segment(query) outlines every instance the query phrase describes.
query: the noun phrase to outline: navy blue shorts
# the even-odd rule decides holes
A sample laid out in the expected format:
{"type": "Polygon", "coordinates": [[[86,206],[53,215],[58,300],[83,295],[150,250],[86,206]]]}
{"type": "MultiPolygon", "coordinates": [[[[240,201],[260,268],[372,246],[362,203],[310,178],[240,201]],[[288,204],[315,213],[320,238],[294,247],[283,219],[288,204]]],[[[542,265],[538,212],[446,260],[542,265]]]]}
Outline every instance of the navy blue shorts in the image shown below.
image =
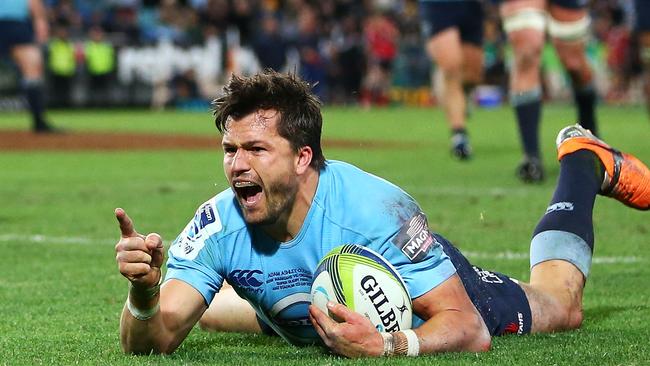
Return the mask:
{"type": "Polygon", "coordinates": [[[635,0],[634,4],[636,17],[635,27],[635,31],[640,32],[650,32],[650,2],[646,0],[635,0]]]}
{"type": "MultiPolygon", "coordinates": [[[[588,0],[549,0],[548,3],[559,6],[564,8],[575,9],[582,9],[588,7],[588,0]]],[[[492,3],[497,4],[501,4],[508,1],[518,1],[516,0],[492,0],[492,3]]]]}
{"type": "Polygon", "coordinates": [[[26,21],[0,20],[0,55],[3,55],[9,52],[14,46],[19,45],[29,44],[34,42],[34,33],[32,27],[32,22],[26,21]]]}
{"type": "Polygon", "coordinates": [[[531,332],[532,318],[529,302],[522,288],[507,276],[497,272],[487,271],[472,265],[468,261],[453,245],[441,236],[434,234],[455,266],[458,274],[471,300],[481,315],[491,335],[496,336],[508,334],[527,334],[531,332]]]}
{"type": "Polygon", "coordinates": [[[574,9],[582,9],[587,7],[588,5],[588,0],[550,0],[549,3],[565,8],[574,9]]]}
{"type": "Polygon", "coordinates": [[[454,27],[458,29],[463,43],[470,43],[478,46],[482,46],[483,36],[483,28],[484,12],[481,3],[474,1],[420,1],[419,5],[421,28],[423,35],[428,38],[446,29],[454,27]]]}

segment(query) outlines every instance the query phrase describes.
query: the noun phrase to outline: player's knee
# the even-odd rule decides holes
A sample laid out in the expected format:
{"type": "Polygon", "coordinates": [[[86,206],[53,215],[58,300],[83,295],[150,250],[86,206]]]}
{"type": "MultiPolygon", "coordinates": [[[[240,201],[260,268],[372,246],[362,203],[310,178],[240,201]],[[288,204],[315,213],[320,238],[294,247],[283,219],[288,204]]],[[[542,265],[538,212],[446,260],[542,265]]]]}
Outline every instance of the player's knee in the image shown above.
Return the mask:
{"type": "Polygon", "coordinates": [[[529,70],[537,72],[540,65],[542,47],[532,44],[524,45],[516,49],[514,57],[515,66],[516,66],[518,70],[523,71],[529,70]]]}
{"type": "Polygon", "coordinates": [[[582,307],[570,305],[571,306],[560,306],[556,308],[555,315],[555,325],[553,328],[556,330],[569,330],[576,329],[580,327],[582,323],[583,317],[582,307]]]}
{"type": "Polygon", "coordinates": [[[446,82],[456,82],[461,83],[462,81],[463,75],[462,71],[460,67],[456,66],[457,67],[451,67],[442,70],[443,72],[443,76],[446,82]]]}
{"type": "Polygon", "coordinates": [[[570,310],[569,310],[567,322],[567,329],[576,329],[580,328],[583,320],[583,312],[581,307],[577,307],[579,308],[574,308],[570,310]]]}
{"type": "Polygon", "coordinates": [[[480,336],[476,338],[476,347],[474,351],[477,352],[486,352],[490,350],[491,348],[491,344],[492,338],[488,332],[483,332],[480,336]]]}
{"type": "Polygon", "coordinates": [[[199,321],[199,325],[202,330],[212,332],[218,332],[223,330],[219,323],[219,322],[216,318],[211,316],[206,312],[200,319],[199,321]]]}
{"type": "Polygon", "coordinates": [[[586,71],[589,67],[588,63],[586,59],[580,55],[576,55],[575,53],[570,53],[561,56],[561,61],[565,68],[569,74],[574,74],[578,75],[586,71]]]}

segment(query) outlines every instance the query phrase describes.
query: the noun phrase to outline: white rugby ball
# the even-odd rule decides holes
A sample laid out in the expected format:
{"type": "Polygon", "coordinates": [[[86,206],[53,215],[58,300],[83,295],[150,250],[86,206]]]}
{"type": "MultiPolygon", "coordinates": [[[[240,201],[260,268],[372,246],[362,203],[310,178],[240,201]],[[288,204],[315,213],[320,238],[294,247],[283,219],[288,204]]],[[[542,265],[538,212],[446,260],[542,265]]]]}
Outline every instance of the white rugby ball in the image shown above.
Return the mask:
{"type": "Polygon", "coordinates": [[[314,278],[311,289],[311,303],[331,316],[326,306],[328,301],[342,304],[368,318],[380,332],[393,332],[412,327],[412,304],[408,290],[403,280],[395,268],[379,254],[367,248],[356,245],[343,245],[332,250],[322,259],[314,273],[314,278]]]}

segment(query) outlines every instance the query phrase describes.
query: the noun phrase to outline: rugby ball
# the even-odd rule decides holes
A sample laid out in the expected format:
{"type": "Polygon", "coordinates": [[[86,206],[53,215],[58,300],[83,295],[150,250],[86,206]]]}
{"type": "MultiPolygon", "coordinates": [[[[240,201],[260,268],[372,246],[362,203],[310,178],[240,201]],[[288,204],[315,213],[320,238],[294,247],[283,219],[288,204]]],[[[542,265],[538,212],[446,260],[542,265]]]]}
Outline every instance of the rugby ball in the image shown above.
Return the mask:
{"type": "Polygon", "coordinates": [[[350,309],[367,317],[380,332],[393,332],[412,327],[412,304],[408,290],[403,280],[394,267],[379,254],[365,247],[357,245],[343,245],[334,249],[323,257],[314,273],[311,291],[311,303],[339,322],[328,310],[326,306],[328,301],[343,304],[350,309]]]}

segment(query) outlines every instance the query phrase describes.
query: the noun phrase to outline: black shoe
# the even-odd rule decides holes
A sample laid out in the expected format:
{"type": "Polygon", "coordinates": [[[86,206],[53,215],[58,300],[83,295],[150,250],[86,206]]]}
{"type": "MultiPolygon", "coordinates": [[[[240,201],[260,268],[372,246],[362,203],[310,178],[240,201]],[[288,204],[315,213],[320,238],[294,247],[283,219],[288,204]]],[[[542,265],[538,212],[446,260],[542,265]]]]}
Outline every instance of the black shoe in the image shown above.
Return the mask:
{"type": "Polygon", "coordinates": [[[51,126],[53,125],[46,123],[45,123],[37,125],[38,126],[34,127],[33,132],[39,134],[62,134],[66,132],[62,129],[57,127],[51,126]]]}
{"type": "Polygon", "coordinates": [[[469,160],[472,154],[472,150],[466,133],[454,133],[451,140],[452,145],[451,152],[453,156],[460,160],[469,160]]]}
{"type": "Polygon", "coordinates": [[[539,158],[531,157],[525,157],[518,167],[517,166],[516,175],[525,183],[541,183],[545,179],[544,172],[544,168],[539,158]]]}

